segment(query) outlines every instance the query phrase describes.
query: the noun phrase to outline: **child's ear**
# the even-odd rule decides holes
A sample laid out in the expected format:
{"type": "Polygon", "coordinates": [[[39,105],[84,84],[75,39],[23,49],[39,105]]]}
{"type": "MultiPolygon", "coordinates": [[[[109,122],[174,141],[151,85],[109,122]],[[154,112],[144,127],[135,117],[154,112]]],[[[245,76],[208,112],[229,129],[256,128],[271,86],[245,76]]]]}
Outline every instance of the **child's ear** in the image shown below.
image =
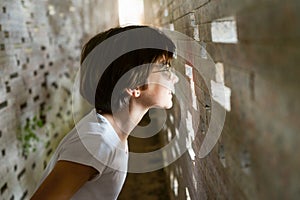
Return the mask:
{"type": "Polygon", "coordinates": [[[140,96],[140,89],[136,88],[137,89],[132,89],[126,88],[126,92],[131,96],[137,98],[140,96]]]}

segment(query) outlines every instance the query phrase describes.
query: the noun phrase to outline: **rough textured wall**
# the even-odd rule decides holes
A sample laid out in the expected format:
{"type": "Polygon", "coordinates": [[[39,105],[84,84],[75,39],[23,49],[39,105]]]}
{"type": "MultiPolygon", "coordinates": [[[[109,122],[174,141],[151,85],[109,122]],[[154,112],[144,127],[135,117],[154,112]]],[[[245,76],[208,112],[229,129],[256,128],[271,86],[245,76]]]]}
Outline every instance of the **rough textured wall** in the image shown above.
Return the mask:
{"type": "MultiPolygon", "coordinates": [[[[71,100],[73,81],[79,66],[79,57],[82,44],[89,36],[110,27],[118,25],[118,10],[116,1],[93,0],[47,1],[30,0],[14,1],[5,0],[0,2],[0,119],[0,199],[28,199],[40,178],[41,174],[59,141],[63,136],[73,125],[71,100]]],[[[73,112],[80,112],[79,106],[73,112]]]]}
{"type": "MultiPolygon", "coordinates": [[[[148,23],[166,27],[174,27],[175,30],[186,34],[197,41],[205,48],[217,65],[224,68],[225,85],[231,89],[231,111],[227,112],[225,125],[217,144],[207,157],[202,159],[185,154],[175,163],[166,169],[169,175],[172,199],[300,199],[300,163],[298,145],[300,141],[299,130],[299,96],[299,66],[300,46],[299,1],[293,0],[288,1],[254,0],[241,1],[231,0],[163,0],[152,1],[147,0],[145,4],[151,7],[153,12],[148,9],[148,23]]],[[[209,100],[205,101],[206,97],[210,98],[202,78],[194,75],[196,94],[199,101],[200,128],[195,130],[196,139],[193,143],[193,150],[197,154],[209,125],[211,105],[209,100]]],[[[170,113],[177,117],[174,110],[170,113]]],[[[170,127],[173,127],[169,119],[170,127]]],[[[193,113],[192,107],[189,112],[193,113]]]]}

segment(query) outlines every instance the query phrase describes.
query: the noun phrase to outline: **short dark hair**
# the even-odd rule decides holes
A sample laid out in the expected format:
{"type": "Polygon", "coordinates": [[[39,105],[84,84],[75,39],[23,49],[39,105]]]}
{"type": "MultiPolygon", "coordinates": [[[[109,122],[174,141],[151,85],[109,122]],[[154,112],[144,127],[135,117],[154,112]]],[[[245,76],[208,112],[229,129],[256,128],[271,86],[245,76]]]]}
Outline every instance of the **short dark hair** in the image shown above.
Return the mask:
{"type": "Polygon", "coordinates": [[[129,96],[123,89],[128,88],[133,89],[145,85],[150,72],[152,68],[151,62],[152,63],[161,56],[164,56],[169,59],[172,58],[175,50],[175,44],[164,33],[155,28],[147,26],[128,26],[124,27],[113,28],[98,34],[89,40],[84,46],[81,53],[80,91],[82,96],[91,104],[95,106],[96,110],[101,113],[112,113],[112,106],[117,110],[121,108],[125,104],[129,102],[129,96]],[[116,85],[125,73],[127,73],[125,82],[122,86],[117,98],[112,98],[113,91],[116,85]],[[146,66],[141,70],[135,70],[139,66],[146,66]]]}

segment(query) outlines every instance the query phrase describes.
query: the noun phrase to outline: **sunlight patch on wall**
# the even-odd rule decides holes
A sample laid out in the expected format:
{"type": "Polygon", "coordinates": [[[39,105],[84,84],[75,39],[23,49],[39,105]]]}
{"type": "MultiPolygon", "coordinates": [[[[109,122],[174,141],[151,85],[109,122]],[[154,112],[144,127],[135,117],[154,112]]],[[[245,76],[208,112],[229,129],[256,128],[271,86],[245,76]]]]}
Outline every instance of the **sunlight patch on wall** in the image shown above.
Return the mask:
{"type": "Polygon", "coordinates": [[[237,32],[236,21],[234,17],[226,17],[228,18],[219,19],[213,22],[212,21],[211,29],[212,42],[223,43],[237,43],[238,41],[238,36],[237,32]]]}
{"type": "Polygon", "coordinates": [[[144,5],[143,0],[120,0],[118,1],[119,5],[119,22],[120,26],[130,25],[137,24],[143,24],[144,22],[144,5]]]}
{"type": "Polygon", "coordinates": [[[230,103],[231,90],[230,88],[225,86],[224,83],[225,78],[224,77],[224,67],[223,63],[219,62],[217,62],[215,66],[216,68],[216,72],[215,77],[216,81],[212,80],[211,79],[211,84],[212,98],[222,106],[228,111],[232,110],[231,109],[231,101],[230,103]]]}

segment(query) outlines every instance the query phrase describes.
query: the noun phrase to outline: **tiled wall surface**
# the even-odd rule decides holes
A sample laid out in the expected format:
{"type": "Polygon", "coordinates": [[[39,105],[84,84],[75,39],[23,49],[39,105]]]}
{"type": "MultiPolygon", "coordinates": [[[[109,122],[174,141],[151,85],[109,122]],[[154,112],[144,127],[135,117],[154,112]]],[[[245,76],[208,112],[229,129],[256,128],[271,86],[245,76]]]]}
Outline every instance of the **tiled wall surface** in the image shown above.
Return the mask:
{"type": "MultiPolygon", "coordinates": [[[[204,47],[213,60],[218,69],[224,70],[224,84],[231,93],[229,108],[226,114],[226,120],[219,140],[209,155],[203,158],[197,156],[200,148],[210,126],[212,103],[213,99],[208,91],[209,85],[205,84],[202,77],[194,73],[193,77],[198,101],[198,112],[191,105],[185,114],[192,113],[192,120],[200,116],[200,123],[198,128],[192,127],[195,134],[195,140],[190,151],[185,153],[180,159],[166,169],[170,182],[172,199],[290,199],[300,199],[300,163],[298,145],[300,141],[298,121],[300,117],[299,94],[299,71],[300,46],[299,1],[293,0],[288,1],[254,0],[245,1],[227,0],[146,0],[145,3],[148,7],[146,14],[147,23],[166,27],[185,34],[196,41],[204,47]]],[[[168,120],[169,128],[173,137],[177,134],[172,120],[168,120]]],[[[178,108],[171,111],[172,118],[178,119],[178,108]]],[[[198,52],[198,49],[190,49],[190,52],[198,52]]],[[[164,141],[168,144],[167,132],[164,141]]],[[[190,125],[186,123],[188,131],[190,125]]],[[[176,69],[181,72],[185,69],[176,69]]]]}
{"type": "Polygon", "coordinates": [[[80,0],[55,1],[22,0],[18,1],[4,0],[0,2],[0,149],[0,199],[29,199],[41,175],[59,140],[73,125],[72,112],[80,112],[80,106],[72,110],[71,100],[73,81],[79,66],[80,51],[84,41],[90,36],[98,32],[118,24],[117,5],[115,1],[80,0]],[[23,143],[19,138],[23,136],[23,143]],[[35,135],[39,140],[35,141],[35,135]]]}

